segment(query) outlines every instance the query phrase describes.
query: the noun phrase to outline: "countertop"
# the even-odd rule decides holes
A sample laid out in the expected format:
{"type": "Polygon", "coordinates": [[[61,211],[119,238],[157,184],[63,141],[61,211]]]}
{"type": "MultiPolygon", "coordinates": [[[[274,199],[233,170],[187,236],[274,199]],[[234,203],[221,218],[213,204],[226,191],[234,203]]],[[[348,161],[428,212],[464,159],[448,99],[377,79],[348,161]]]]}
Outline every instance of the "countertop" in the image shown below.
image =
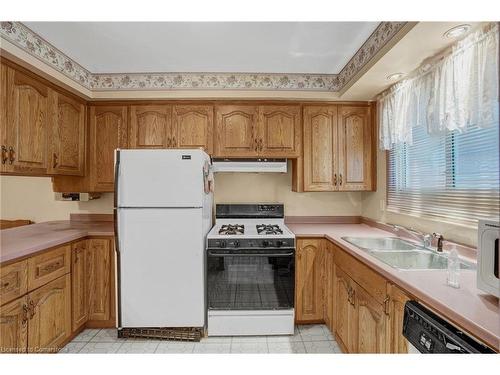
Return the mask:
{"type": "Polygon", "coordinates": [[[40,251],[72,241],[89,236],[114,236],[113,222],[106,221],[90,222],[76,222],[67,220],[65,221],[52,221],[1,230],[0,233],[0,263],[11,261],[15,259],[20,259],[34,254],[40,251]]]}
{"type": "Polygon", "coordinates": [[[297,237],[315,237],[326,238],[342,248],[350,254],[405,290],[433,310],[494,348],[500,350],[500,312],[498,299],[476,288],[476,271],[468,270],[461,270],[459,290],[446,284],[447,270],[398,270],[387,265],[340,238],[344,236],[364,236],[371,237],[394,236],[392,233],[363,224],[286,224],[294,232],[297,237]]]}

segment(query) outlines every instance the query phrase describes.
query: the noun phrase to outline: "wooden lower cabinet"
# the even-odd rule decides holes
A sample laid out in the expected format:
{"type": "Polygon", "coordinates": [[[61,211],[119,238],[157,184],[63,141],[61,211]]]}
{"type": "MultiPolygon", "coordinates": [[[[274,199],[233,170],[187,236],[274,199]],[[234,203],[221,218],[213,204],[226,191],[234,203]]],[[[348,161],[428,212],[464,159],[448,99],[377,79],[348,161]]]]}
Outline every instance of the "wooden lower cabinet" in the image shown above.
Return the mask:
{"type": "Polygon", "coordinates": [[[297,241],[296,258],[295,293],[295,318],[297,322],[306,323],[322,322],[324,313],[323,292],[323,251],[322,247],[323,243],[321,239],[301,239],[297,241]]]}
{"type": "Polygon", "coordinates": [[[356,352],[356,347],[354,329],[354,324],[356,323],[355,310],[355,304],[353,299],[352,301],[353,287],[354,283],[348,275],[343,270],[336,266],[335,265],[334,278],[334,291],[336,303],[335,316],[335,331],[337,339],[343,350],[350,353],[356,352]]]}
{"type": "Polygon", "coordinates": [[[325,277],[324,294],[324,320],[331,332],[335,332],[335,318],[334,314],[335,310],[335,293],[334,289],[335,279],[334,251],[334,248],[329,241],[325,241],[325,256],[324,263],[325,267],[324,272],[325,277]]]}
{"type": "Polygon", "coordinates": [[[88,318],[88,303],[87,280],[87,240],[82,240],[72,245],[71,281],[72,299],[72,329],[75,331],[85,324],[88,318]]]}
{"type": "Polygon", "coordinates": [[[23,353],[27,351],[28,315],[28,300],[27,296],[25,296],[0,307],[0,353],[23,353]]]}
{"type": "Polygon", "coordinates": [[[361,287],[355,284],[353,297],[355,310],[352,337],[353,352],[358,353],[385,353],[389,352],[388,343],[389,342],[386,330],[388,322],[388,315],[385,313],[383,305],[379,303],[361,287]]]}
{"type": "Polygon", "coordinates": [[[90,239],[87,244],[88,248],[86,265],[87,273],[88,322],[88,324],[95,326],[114,326],[115,313],[114,260],[114,253],[112,249],[112,240],[108,239],[90,239]]]}
{"type": "Polygon", "coordinates": [[[71,278],[69,273],[31,292],[28,296],[29,302],[28,343],[28,353],[45,352],[57,352],[59,348],[72,333],[71,324],[71,278]]]}
{"type": "Polygon", "coordinates": [[[408,353],[408,340],[402,335],[403,327],[404,307],[406,302],[412,298],[395,285],[388,283],[387,287],[390,300],[389,311],[390,311],[389,315],[388,332],[390,344],[389,349],[390,353],[408,353]]]}

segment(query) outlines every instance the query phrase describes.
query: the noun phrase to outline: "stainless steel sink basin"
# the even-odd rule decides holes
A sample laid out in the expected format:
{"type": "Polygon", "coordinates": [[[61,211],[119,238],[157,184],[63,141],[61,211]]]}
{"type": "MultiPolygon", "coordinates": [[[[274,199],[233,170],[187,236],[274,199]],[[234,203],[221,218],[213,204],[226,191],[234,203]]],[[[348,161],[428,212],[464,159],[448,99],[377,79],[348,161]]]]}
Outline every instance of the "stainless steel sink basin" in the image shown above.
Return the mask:
{"type": "MultiPolygon", "coordinates": [[[[394,268],[408,270],[419,270],[446,269],[448,260],[446,256],[427,250],[418,250],[414,251],[368,251],[371,255],[394,268]]],[[[460,259],[460,269],[474,269],[473,265],[464,262],[460,259]]]]}
{"type": "MultiPolygon", "coordinates": [[[[405,270],[435,270],[446,269],[448,260],[446,255],[438,253],[430,249],[424,248],[399,238],[389,237],[374,238],[366,237],[341,237],[346,241],[352,244],[376,258],[394,268],[405,270]]],[[[460,265],[461,269],[476,269],[475,265],[460,259],[460,265]]]]}
{"type": "Polygon", "coordinates": [[[391,237],[369,238],[371,237],[341,237],[346,241],[354,245],[359,248],[366,250],[376,250],[393,251],[410,250],[414,250],[419,248],[413,244],[399,238],[391,237]]]}

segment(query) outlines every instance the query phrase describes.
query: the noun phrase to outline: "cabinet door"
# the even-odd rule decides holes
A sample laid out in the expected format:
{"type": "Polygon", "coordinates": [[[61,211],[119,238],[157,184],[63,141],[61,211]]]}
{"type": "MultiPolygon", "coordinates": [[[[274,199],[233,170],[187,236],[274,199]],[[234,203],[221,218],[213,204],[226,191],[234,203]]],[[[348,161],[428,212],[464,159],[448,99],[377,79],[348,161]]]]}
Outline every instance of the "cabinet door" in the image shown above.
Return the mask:
{"type": "Polygon", "coordinates": [[[300,322],[318,322],[323,320],[323,259],[322,243],[320,239],[302,239],[297,241],[296,260],[296,305],[295,303],[296,320],[300,322]]]}
{"type": "Polygon", "coordinates": [[[130,148],[145,148],[158,149],[172,147],[172,137],[170,136],[171,118],[171,107],[166,105],[147,105],[143,106],[132,106],[130,109],[130,121],[129,142],[130,148]]]}
{"type": "Polygon", "coordinates": [[[258,111],[256,106],[232,105],[222,105],[216,107],[216,156],[254,157],[258,155],[257,122],[258,111]]]}
{"type": "Polygon", "coordinates": [[[126,122],[127,108],[120,106],[92,106],[90,109],[90,140],[89,144],[90,154],[90,165],[91,187],[91,191],[114,191],[114,151],[118,148],[126,148],[127,144],[127,129],[126,122]]]}
{"type": "Polygon", "coordinates": [[[88,317],[89,320],[110,320],[113,315],[111,310],[115,308],[112,302],[112,265],[112,258],[110,240],[106,239],[92,239],[88,241],[87,274],[88,308],[89,306],[88,317]]]}
{"type": "Polygon", "coordinates": [[[87,271],[86,267],[87,249],[87,241],[83,240],[73,244],[72,254],[71,275],[72,305],[72,328],[74,332],[83,325],[87,320],[88,313],[87,290],[87,271]]]}
{"type": "Polygon", "coordinates": [[[213,151],[213,107],[200,105],[176,105],[173,110],[172,143],[172,147],[181,148],[202,148],[210,155],[213,151]]]}
{"type": "Polygon", "coordinates": [[[28,307],[27,296],[19,298],[1,307],[0,312],[0,353],[21,353],[26,352],[27,348],[28,328],[28,307]]]}
{"type": "Polygon", "coordinates": [[[334,283],[335,279],[334,260],[334,251],[332,247],[328,241],[325,245],[325,262],[324,260],[325,268],[325,291],[324,296],[325,300],[324,313],[324,317],[325,323],[329,328],[331,332],[335,332],[334,314],[335,308],[335,302],[334,283]]]}
{"type": "Polygon", "coordinates": [[[29,352],[57,352],[62,344],[71,334],[71,281],[70,274],[67,274],[37,289],[29,294],[30,318],[28,328],[28,348],[29,352]]]}
{"type": "Polygon", "coordinates": [[[7,78],[7,103],[8,130],[7,134],[9,155],[8,168],[9,172],[32,174],[38,175],[47,173],[47,158],[48,88],[36,80],[27,75],[8,67],[7,78]]]}
{"type": "Polygon", "coordinates": [[[410,298],[409,296],[396,286],[388,283],[388,294],[390,298],[389,324],[388,331],[390,342],[390,353],[408,353],[408,341],[403,335],[403,326],[404,308],[405,304],[410,298]]]}
{"type": "Polygon", "coordinates": [[[372,131],[370,122],[370,107],[360,107],[342,106],[339,112],[338,133],[339,145],[338,182],[339,190],[344,190],[348,191],[357,190],[370,190],[372,186],[372,166],[371,153],[372,131]]]}
{"type": "Polygon", "coordinates": [[[303,139],[304,147],[304,191],[332,191],[337,190],[337,178],[336,174],[337,164],[337,106],[306,106],[304,109],[303,119],[304,123],[304,135],[303,139]]]}
{"type": "Polygon", "coordinates": [[[346,273],[342,269],[335,265],[335,300],[336,304],[335,313],[335,330],[336,334],[344,348],[350,353],[355,352],[355,344],[353,332],[355,321],[356,312],[355,309],[355,304],[352,293],[353,289],[352,285],[353,283],[346,273]]]}
{"type": "Polygon", "coordinates": [[[7,172],[9,168],[8,157],[8,146],[7,131],[8,127],[7,120],[7,114],[8,112],[7,107],[8,103],[7,80],[7,75],[8,69],[6,65],[0,63],[0,145],[1,149],[0,160],[0,172],[7,172]]]}
{"type": "Polygon", "coordinates": [[[85,149],[85,106],[76,100],[50,89],[49,100],[49,128],[50,132],[49,157],[49,163],[48,170],[50,174],[75,175],[84,175],[85,149]]]}
{"type": "Polygon", "coordinates": [[[300,110],[300,106],[277,106],[270,105],[259,107],[259,133],[258,137],[259,151],[262,156],[271,157],[295,157],[300,156],[301,131],[300,110]]]}
{"type": "Polygon", "coordinates": [[[355,284],[355,300],[357,312],[356,315],[356,322],[352,325],[354,341],[355,353],[388,353],[388,340],[386,332],[387,326],[387,316],[384,311],[384,306],[377,301],[362,288],[355,284]]]}

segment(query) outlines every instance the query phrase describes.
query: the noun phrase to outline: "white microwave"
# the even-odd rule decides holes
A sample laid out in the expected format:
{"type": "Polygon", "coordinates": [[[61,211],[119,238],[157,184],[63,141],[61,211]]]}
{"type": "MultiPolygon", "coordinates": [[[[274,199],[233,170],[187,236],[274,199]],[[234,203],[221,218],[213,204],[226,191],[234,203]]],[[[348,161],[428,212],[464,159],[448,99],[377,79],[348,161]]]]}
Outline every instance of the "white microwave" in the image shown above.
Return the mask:
{"type": "Polygon", "coordinates": [[[499,255],[500,222],[497,220],[479,220],[478,231],[478,250],[477,273],[477,287],[482,290],[497,297],[500,297],[500,281],[499,276],[500,270],[499,255]]]}

